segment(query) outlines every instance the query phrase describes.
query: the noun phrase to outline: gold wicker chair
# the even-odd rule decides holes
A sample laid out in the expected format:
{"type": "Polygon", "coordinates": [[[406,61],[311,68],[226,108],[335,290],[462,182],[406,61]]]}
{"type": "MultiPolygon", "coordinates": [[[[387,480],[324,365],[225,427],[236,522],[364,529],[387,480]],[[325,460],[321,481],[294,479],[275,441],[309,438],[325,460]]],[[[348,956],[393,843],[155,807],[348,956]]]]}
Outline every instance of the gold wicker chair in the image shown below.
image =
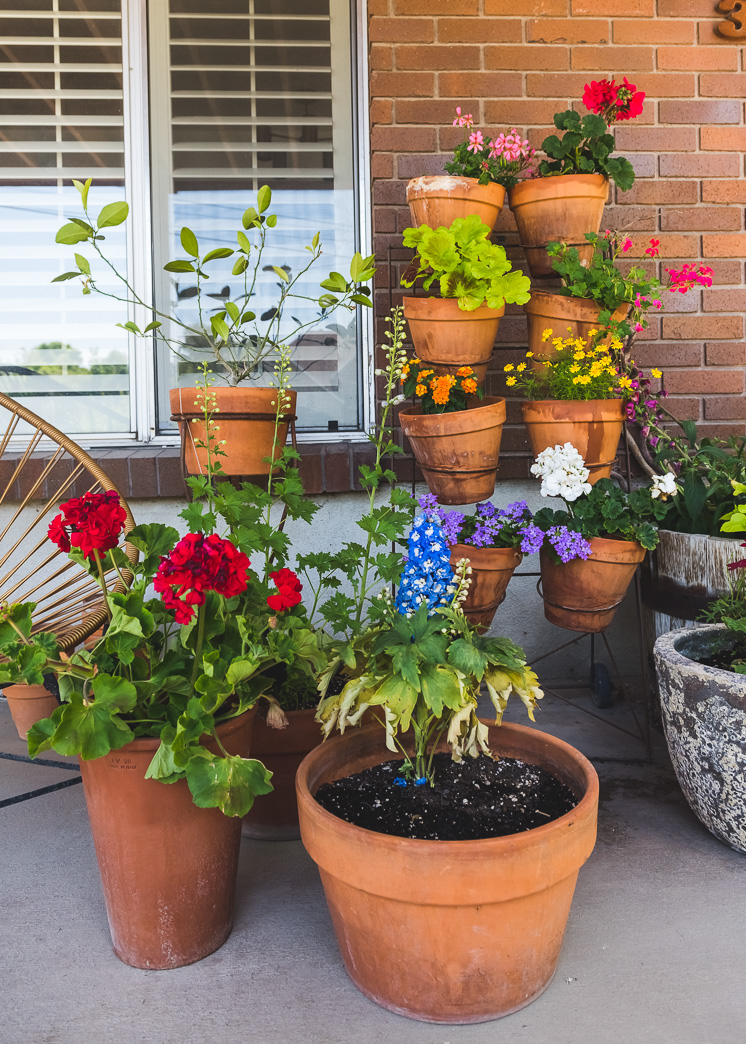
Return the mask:
{"type": "MultiPolygon", "coordinates": [[[[93,578],[48,540],[47,527],[61,502],[88,492],[116,490],[116,486],[91,457],[65,435],[6,395],[0,394],[0,436],[0,601],[13,602],[36,601],[33,630],[53,632],[62,651],[70,651],[101,627],[107,617],[100,586],[93,578]]],[[[126,589],[113,569],[106,575],[107,585],[112,592],[126,589]]],[[[135,523],[127,502],[120,498],[127,515],[124,532],[129,532],[135,523]]],[[[128,543],[125,548],[130,564],[137,561],[137,550],[128,543]]],[[[131,573],[124,572],[125,581],[131,580],[131,573]]]]}

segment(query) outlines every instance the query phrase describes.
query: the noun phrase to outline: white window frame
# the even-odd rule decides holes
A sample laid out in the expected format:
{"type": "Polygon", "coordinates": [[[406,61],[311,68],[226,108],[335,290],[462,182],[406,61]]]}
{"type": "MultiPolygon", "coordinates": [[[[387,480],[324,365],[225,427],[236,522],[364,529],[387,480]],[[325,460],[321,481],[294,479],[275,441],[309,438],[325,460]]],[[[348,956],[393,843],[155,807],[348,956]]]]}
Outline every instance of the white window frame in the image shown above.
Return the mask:
{"type": "MultiPolygon", "coordinates": [[[[127,246],[130,281],[142,300],[152,300],[153,282],[151,184],[147,7],[166,0],[122,0],[122,58],[123,80],[125,197],[136,220],[127,222],[127,246]]],[[[372,253],[372,230],[369,136],[367,0],[357,0],[351,7],[352,86],[357,110],[355,155],[359,248],[364,256],[372,253]]],[[[156,355],[153,340],[129,335],[129,354],[134,370],[131,398],[132,434],[128,435],[78,435],[75,440],[87,448],[133,446],[171,447],[179,444],[178,434],[158,434],[156,427],[156,355]]],[[[302,443],[365,442],[375,417],[374,346],[373,309],[361,309],[361,350],[359,374],[362,430],[335,432],[298,432],[298,441],[302,443]]],[[[138,305],[130,309],[129,317],[142,328],[149,322],[149,313],[138,305]]]]}

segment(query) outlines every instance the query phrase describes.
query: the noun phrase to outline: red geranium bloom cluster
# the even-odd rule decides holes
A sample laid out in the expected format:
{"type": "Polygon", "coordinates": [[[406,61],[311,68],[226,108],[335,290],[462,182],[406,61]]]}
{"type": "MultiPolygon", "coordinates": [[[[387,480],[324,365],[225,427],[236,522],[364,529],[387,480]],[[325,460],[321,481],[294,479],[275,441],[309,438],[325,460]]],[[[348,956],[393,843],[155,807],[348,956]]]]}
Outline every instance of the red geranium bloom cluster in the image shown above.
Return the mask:
{"type": "Polygon", "coordinates": [[[301,602],[302,585],[297,576],[291,569],[283,568],[278,571],[270,573],[270,577],[277,588],[278,594],[268,596],[267,601],[268,606],[275,612],[284,611],[293,607],[301,602]]]}
{"type": "Polygon", "coordinates": [[[617,121],[625,121],[636,117],[641,114],[645,96],[644,92],[638,92],[636,86],[623,77],[623,85],[617,86],[615,80],[593,81],[585,86],[583,102],[588,109],[604,118],[608,125],[617,121]]]}
{"type": "Polygon", "coordinates": [[[250,562],[247,556],[238,550],[229,540],[221,538],[214,534],[206,538],[201,534],[189,534],[178,542],[169,556],[163,557],[154,580],[154,588],[161,596],[165,606],[173,610],[176,622],[182,624],[189,623],[195,614],[195,607],[205,604],[206,592],[212,590],[229,598],[243,592],[247,586],[247,572],[250,562]]]}
{"type": "Polygon", "coordinates": [[[73,548],[80,550],[86,558],[93,558],[95,550],[101,555],[117,546],[126,521],[126,513],[120,502],[119,494],[113,490],[100,494],[88,492],[61,505],[61,513],[54,518],[48,528],[48,538],[66,553],[73,548]]]}

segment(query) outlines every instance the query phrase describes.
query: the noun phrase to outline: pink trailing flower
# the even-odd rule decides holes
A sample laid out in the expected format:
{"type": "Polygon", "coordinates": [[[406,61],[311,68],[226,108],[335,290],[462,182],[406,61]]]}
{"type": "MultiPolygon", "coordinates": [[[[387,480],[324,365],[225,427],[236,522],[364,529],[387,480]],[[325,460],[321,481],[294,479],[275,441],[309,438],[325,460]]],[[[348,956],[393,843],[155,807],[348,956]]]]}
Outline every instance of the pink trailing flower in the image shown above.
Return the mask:
{"type": "Polygon", "coordinates": [[[467,149],[475,153],[475,154],[483,149],[484,145],[484,138],[481,131],[477,130],[470,134],[467,149]]]}
{"type": "Polygon", "coordinates": [[[654,258],[658,256],[660,252],[659,250],[660,242],[658,239],[651,238],[649,247],[645,249],[645,254],[651,256],[649,257],[654,258]]]}
{"type": "Polygon", "coordinates": [[[456,117],[453,122],[453,126],[464,127],[473,127],[473,118],[472,114],[468,114],[462,115],[462,111],[460,106],[456,106],[456,117]]]}
{"type": "Polygon", "coordinates": [[[707,287],[712,286],[712,277],[713,271],[710,267],[693,263],[685,263],[681,270],[665,269],[669,276],[668,291],[673,292],[686,293],[696,285],[707,287]]]}

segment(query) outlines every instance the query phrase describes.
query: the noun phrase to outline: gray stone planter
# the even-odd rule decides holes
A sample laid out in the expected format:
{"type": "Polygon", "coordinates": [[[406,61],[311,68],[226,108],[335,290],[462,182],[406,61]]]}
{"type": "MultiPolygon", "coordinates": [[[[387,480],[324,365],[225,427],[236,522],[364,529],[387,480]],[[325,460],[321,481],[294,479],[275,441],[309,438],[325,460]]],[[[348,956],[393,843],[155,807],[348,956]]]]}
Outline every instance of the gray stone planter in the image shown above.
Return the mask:
{"type": "Polygon", "coordinates": [[[654,652],[665,735],[678,781],[690,806],[699,819],[717,838],[738,851],[746,852],[746,677],[728,671],[702,665],[696,658],[707,657],[713,635],[721,628],[718,624],[680,629],[661,636],[655,643],[654,652]]]}

